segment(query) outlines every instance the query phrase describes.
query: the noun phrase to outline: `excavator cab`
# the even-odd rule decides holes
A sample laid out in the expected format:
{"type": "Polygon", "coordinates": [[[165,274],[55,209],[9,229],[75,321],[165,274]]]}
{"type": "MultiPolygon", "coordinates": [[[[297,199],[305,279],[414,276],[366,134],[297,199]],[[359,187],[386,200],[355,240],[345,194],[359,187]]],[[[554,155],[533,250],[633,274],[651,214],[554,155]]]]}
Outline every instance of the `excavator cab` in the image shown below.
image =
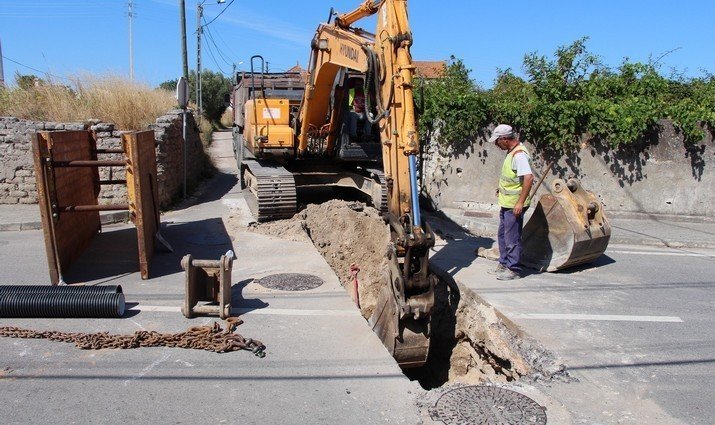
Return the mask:
{"type": "Polygon", "coordinates": [[[364,87],[364,76],[360,77],[353,75],[347,78],[347,83],[336,88],[336,94],[335,98],[337,107],[341,108],[341,123],[337,149],[338,158],[344,161],[381,161],[382,151],[380,141],[378,124],[369,118],[375,114],[369,105],[374,105],[376,102],[369,102],[365,96],[369,96],[364,87]],[[339,89],[344,94],[338,97],[339,89]]]}

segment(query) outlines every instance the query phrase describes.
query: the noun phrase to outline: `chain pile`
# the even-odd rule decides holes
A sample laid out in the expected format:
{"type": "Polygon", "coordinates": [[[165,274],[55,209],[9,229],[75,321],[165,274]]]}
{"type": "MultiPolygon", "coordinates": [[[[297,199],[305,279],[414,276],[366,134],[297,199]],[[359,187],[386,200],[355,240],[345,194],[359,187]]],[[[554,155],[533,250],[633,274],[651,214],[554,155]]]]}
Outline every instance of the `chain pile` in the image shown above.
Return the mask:
{"type": "Polygon", "coordinates": [[[212,325],[191,327],[184,332],[176,333],[161,333],[154,331],[137,331],[132,335],[112,335],[107,332],[91,333],[74,333],[54,331],[38,331],[14,327],[0,327],[0,337],[35,339],[47,339],[53,341],[73,343],[80,349],[130,349],[142,347],[171,347],[203,350],[221,353],[243,350],[251,351],[258,357],[265,357],[265,347],[261,341],[245,337],[233,331],[244,321],[237,318],[227,318],[225,331],[217,321],[212,325]]]}

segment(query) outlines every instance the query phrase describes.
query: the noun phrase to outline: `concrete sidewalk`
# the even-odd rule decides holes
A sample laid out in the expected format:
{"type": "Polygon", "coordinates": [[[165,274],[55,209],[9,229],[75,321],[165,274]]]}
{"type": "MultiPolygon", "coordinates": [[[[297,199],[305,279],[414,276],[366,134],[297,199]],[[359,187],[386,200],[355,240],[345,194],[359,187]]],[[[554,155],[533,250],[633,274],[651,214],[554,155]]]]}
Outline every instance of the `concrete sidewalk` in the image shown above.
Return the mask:
{"type": "MultiPolygon", "coordinates": [[[[37,230],[42,229],[42,225],[39,208],[39,204],[0,204],[0,231],[37,230]]],[[[104,211],[100,213],[100,218],[102,225],[129,221],[129,211],[104,211]]]]}
{"type": "MultiPolygon", "coordinates": [[[[0,407],[0,415],[9,423],[59,422],[64,423],[107,423],[121,421],[136,423],[308,423],[313,424],[432,423],[415,402],[426,395],[417,383],[407,379],[355,308],[335,274],[311,244],[289,241],[244,231],[251,217],[237,183],[229,133],[221,133],[211,149],[219,172],[202,191],[162,217],[162,233],[176,251],[155,256],[150,280],[142,281],[137,273],[135,232],[131,224],[108,224],[67,275],[73,282],[122,284],[130,309],[123,319],[0,319],[0,325],[77,332],[132,333],[137,330],[176,332],[213,322],[212,318],[185,319],[179,311],[184,294],[184,277],[178,263],[184,254],[214,259],[232,248],[237,254],[232,277],[232,302],[245,322],[236,331],[266,343],[267,355],[263,360],[245,352],[221,354],[167,348],[81,351],[69,344],[0,338],[0,407]],[[323,280],[319,287],[304,291],[275,290],[260,285],[257,280],[279,273],[305,273],[323,280]]],[[[713,321],[712,310],[712,252],[697,249],[677,250],[642,245],[715,246],[715,224],[706,220],[647,217],[612,216],[612,246],[595,264],[560,273],[533,273],[516,282],[499,282],[486,272],[495,264],[472,254],[496,232],[496,216],[448,209],[443,216],[427,215],[440,237],[430,261],[493,305],[525,331],[561,357],[578,382],[516,383],[512,384],[547,408],[549,424],[704,423],[715,414],[711,402],[713,321]],[[634,248],[618,244],[637,243],[642,246],[634,248]]],[[[32,285],[48,282],[42,231],[0,231],[0,282],[32,285]]],[[[31,223],[33,206],[0,207],[0,222],[31,223]]]]}

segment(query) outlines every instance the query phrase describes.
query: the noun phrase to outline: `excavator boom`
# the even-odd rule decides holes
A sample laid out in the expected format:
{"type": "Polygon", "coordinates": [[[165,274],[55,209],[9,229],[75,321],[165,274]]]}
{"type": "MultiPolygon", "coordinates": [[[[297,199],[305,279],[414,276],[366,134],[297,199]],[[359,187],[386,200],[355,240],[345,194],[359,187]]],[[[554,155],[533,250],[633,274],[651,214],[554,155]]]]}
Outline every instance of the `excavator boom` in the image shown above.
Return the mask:
{"type": "Polygon", "coordinates": [[[338,83],[341,73],[353,72],[364,75],[365,98],[368,105],[367,119],[379,129],[379,145],[387,191],[387,218],[391,227],[392,241],[386,253],[390,265],[370,323],[385,345],[403,368],[424,365],[429,350],[430,318],[434,302],[434,287],[437,279],[428,271],[428,253],[434,242],[434,235],[420,216],[417,179],[417,159],[420,149],[414,109],[413,88],[414,66],[410,52],[412,34],[409,26],[406,0],[367,1],[351,12],[339,15],[332,24],[320,24],[313,39],[306,86],[300,112],[299,155],[308,155],[312,139],[318,134],[326,135],[326,153],[335,156],[340,125],[344,118],[344,112],[334,106],[346,89],[338,83]],[[352,26],[358,20],[377,13],[377,26],[375,36],[352,26]]]}

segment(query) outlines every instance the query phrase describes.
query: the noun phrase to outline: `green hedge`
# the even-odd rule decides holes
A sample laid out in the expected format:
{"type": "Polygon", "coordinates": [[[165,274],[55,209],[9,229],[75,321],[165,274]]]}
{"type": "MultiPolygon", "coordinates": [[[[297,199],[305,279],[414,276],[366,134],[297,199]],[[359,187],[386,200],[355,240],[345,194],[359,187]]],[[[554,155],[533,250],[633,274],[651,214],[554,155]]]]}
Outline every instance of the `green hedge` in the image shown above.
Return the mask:
{"type": "Polygon", "coordinates": [[[532,53],[524,56],[523,67],[525,78],[517,76],[509,69],[499,70],[494,87],[489,90],[481,89],[470,80],[469,73],[461,60],[452,57],[447,67],[445,78],[429,81],[417,80],[417,105],[424,105],[420,118],[423,129],[442,147],[458,148],[469,144],[479,130],[492,123],[510,123],[518,128],[523,138],[541,147],[555,151],[567,152],[577,148],[583,137],[601,139],[613,148],[642,140],[657,127],[657,120],[670,119],[688,143],[698,142],[704,138],[703,128],[715,130],[715,76],[709,74],[699,78],[686,78],[676,75],[662,76],[658,62],[632,63],[626,60],[615,70],[602,65],[599,57],[589,53],[586,48],[587,38],[583,38],[567,46],[558,48],[552,59],[532,53]]]}

